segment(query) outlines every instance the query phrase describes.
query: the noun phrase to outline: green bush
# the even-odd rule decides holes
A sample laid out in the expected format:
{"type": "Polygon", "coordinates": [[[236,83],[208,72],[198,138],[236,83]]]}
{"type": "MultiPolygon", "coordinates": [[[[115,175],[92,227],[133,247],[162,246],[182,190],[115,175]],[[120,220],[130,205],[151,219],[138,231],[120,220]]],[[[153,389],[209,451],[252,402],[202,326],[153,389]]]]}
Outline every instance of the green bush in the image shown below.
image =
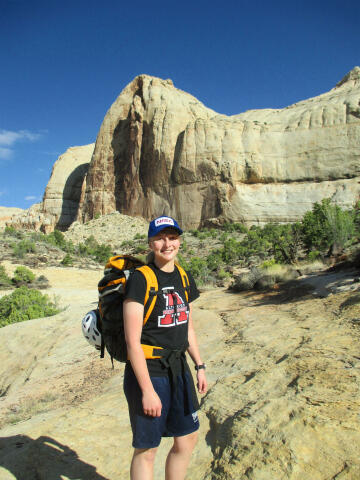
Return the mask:
{"type": "Polygon", "coordinates": [[[12,284],[11,278],[7,275],[5,268],[3,265],[0,265],[0,288],[7,288],[11,286],[12,284]]]}
{"type": "Polygon", "coordinates": [[[78,254],[82,256],[90,256],[100,263],[105,263],[112,254],[112,249],[110,245],[103,244],[99,244],[96,240],[92,234],[91,236],[86,239],[84,243],[80,243],[75,249],[78,254]]]}
{"type": "Polygon", "coordinates": [[[15,271],[14,274],[12,281],[17,285],[25,284],[29,284],[33,282],[35,279],[35,275],[31,270],[24,266],[18,266],[15,271]]]}
{"type": "Polygon", "coordinates": [[[66,253],[65,257],[62,259],[61,264],[65,266],[69,266],[73,265],[73,257],[68,253],[66,253]]]}
{"type": "Polygon", "coordinates": [[[23,238],[23,233],[20,231],[11,226],[6,226],[4,230],[4,235],[7,236],[11,236],[19,239],[23,238]]]}
{"type": "Polygon", "coordinates": [[[276,264],[276,261],[273,257],[272,259],[266,260],[260,265],[261,266],[259,267],[264,269],[272,266],[276,264]]]}
{"type": "Polygon", "coordinates": [[[217,278],[221,280],[223,280],[227,279],[231,277],[231,274],[223,269],[224,268],[220,268],[218,272],[217,273],[217,278]]]}
{"type": "Polygon", "coordinates": [[[143,253],[149,250],[149,246],[146,244],[141,244],[137,245],[135,249],[135,253],[143,253]]]}
{"type": "Polygon", "coordinates": [[[227,232],[232,232],[247,233],[248,231],[248,230],[245,225],[238,223],[234,222],[234,223],[227,222],[223,224],[222,229],[227,232]]]}
{"type": "Polygon", "coordinates": [[[0,300],[0,327],[2,327],[13,323],[54,315],[60,311],[56,303],[52,302],[47,295],[42,294],[39,290],[31,289],[25,286],[22,286],[10,294],[3,296],[0,300]]]}
{"type": "Polygon", "coordinates": [[[67,246],[67,242],[65,237],[63,233],[60,231],[55,229],[54,231],[49,234],[45,237],[47,242],[53,245],[65,250],[67,246]]]}
{"type": "Polygon", "coordinates": [[[221,251],[217,251],[213,252],[206,258],[207,266],[210,271],[216,271],[223,263],[222,256],[220,252],[221,251]]]}
{"type": "Polygon", "coordinates": [[[308,255],[308,259],[311,261],[314,261],[320,258],[321,257],[321,253],[317,250],[312,250],[314,251],[310,251],[308,255]]]}
{"type": "Polygon", "coordinates": [[[18,258],[24,258],[24,256],[28,253],[34,253],[36,252],[36,248],[35,243],[31,241],[28,239],[23,239],[16,243],[12,244],[13,254],[18,258]]]}
{"type": "Polygon", "coordinates": [[[214,282],[214,278],[211,273],[207,265],[207,262],[205,258],[196,257],[192,257],[189,261],[186,261],[182,255],[178,253],[178,259],[181,266],[192,274],[197,283],[201,285],[209,284],[214,282]]]}
{"type": "Polygon", "coordinates": [[[104,263],[112,256],[113,252],[111,246],[104,244],[98,244],[94,249],[92,253],[92,255],[96,261],[100,263],[104,263]]]}
{"type": "Polygon", "coordinates": [[[304,243],[308,251],[317,250],[323,253],[333,252],[331,251],[341,252],[347,244],[351,237],[355,234],[356,222],[356,208],[353,210],[343,210],[337,205],[332,204],[330,199],[323,199],[321,203],[316,202],[313,207],[312,211],[307,212],[304,216],[302,223],[302,231],[304,243]]]}
{"type": "Polygon", "coordinates": [[[134,237],[135,240],[145,239],[147,238],[145,234],[143,234],[137,233],[134,237]]]}

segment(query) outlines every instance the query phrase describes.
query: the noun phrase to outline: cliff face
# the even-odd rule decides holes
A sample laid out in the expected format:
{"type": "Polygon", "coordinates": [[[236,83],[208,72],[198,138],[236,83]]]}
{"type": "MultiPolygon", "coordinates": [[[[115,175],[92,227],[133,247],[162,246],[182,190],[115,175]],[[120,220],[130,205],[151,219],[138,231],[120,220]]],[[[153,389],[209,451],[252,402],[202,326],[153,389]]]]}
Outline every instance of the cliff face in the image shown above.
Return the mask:
{"type": "Polygon", "coordinates": [[[19,228],[23,228],[31,230],[42,231],[49,233],[55,229],[66,230],[76,219],[83,195],[82,188],[94,148],[94,144],[89,145],[69,148],[65,153],[58,158],[53,167],[50,179],[46,188],[42,202],[34,205],[29,209],[13,216],[7,223],[19,228]]]}
{"type": "Polygon", "coordinates": [[[360,166],[360,68],[356,67],[330,92],[280,110],[256,110],[229,117],[210,110],[193,97],[175,88],[171,82],[143,75],[138,77],[126,87],[107,113],[100,130],[86,180],[84,201],[78,217],[84,222],[98,213],[108,213],[115,210],[148,218],[164,213],[172,214],[188,227],[195,227],[209,219],[220,218],[251,223],[296,220],[317,201],[331,196],[341,205],[350,205],[359,194],[360,166]]]}
{"type": "Polygon", "coordinates": [[[75,218],[81,222],[91,219],[97,214],[106,214],[115,211],[148,219],[161,214],[172,214],[187,228],[221,220],[242,221],[247,223],[284,222],[298,220],[317,201],[330,196],[341,206],[351,206],[360,195],[360,67],[355,67],[329,92],[279,110],[269,109],[248,111],[231,117],[218,114],[187,93],[175,88],[170,80],[163,80],[145,75],[138,76],[126,87],[108,111],[98,134],[94,151],[91,158],[92,146],[82,147],[87,149],[87,160],[79,166],[73,158],[67,163],[59,158],[45,193],[41,210],[49,228],[66,228],[75,218]]]}

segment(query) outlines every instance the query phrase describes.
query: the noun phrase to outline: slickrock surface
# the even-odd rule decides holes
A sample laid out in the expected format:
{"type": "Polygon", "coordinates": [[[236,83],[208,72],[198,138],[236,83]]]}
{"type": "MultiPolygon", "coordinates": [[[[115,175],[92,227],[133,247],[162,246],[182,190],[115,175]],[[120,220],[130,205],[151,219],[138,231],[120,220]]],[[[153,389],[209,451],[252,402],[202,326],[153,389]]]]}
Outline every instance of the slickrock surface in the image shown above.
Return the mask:
{"type": "MultiPolygon", "coordinates": [[[[202,399],[200,439],[186,478],[197,480],[358,480],[360,476],[358,447],[360,443],[359,394],[360,368],[360,291],[334,293],[322,299],[310,292],[301,279],[290,289],[282,289],[266,294],[232,294],[222,289],[206,290],[194,304],[194,317],[203,356],[208,365],[209,393],[202,399]]],[[[46,275],[65,310],[56,316],[13,325],[0,329],[0,418],[0,479],[49,480],[53,479],[120,480],[129,478],[128,466],[131,455],[130,436],[125,399],[121,388],[123,365],[117,364],[112,371],[109,357],[102,361],[82,337],[80,323],[82,317],[96,302],[96,285],[102,271],[51,268],[35,272],[46,275]]],[[[170,442],[165,440],[160,446],[155,478],[163,479],[162,466],[170,442]]],[[[335,291],[335,275],[321,276],[321,288],[335,291]]],[[[5,264],[8,269],[16,265],[5,264]]]]}

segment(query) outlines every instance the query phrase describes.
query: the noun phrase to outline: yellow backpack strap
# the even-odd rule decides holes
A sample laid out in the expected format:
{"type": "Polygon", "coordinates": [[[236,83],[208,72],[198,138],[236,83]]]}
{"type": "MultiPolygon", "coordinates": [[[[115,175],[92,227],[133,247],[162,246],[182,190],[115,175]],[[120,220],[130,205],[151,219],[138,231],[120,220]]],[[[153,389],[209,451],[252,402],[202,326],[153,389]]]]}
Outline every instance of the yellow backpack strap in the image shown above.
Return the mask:
{"type": "Polygon", "coordinates": [[[190,288],[188,276],[184,269],[177,263],[175,264],[180,274],[181,278],[185,293],[186,299],[188,302],[189,298],[189,292],[190,288]]]}
{"type": "Polygon", "coordinates": [[[145,325],[153,310],[157,298],[158,290],[158,282],[156,276],[154,272],[148,265],[144,265],[136,269],[144,275],[146,282],[146,289],[144,303],[144,320],[143,325],[145,325]]]}

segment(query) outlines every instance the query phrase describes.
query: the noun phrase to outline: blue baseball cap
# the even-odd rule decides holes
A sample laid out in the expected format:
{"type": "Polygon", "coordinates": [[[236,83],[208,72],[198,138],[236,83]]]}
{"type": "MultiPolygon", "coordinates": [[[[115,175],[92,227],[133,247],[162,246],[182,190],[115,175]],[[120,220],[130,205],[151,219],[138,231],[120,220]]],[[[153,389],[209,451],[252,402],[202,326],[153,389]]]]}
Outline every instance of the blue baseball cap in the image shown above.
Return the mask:
{"type": "Polygon", "coordinates": [[[148,239],[149,238],[156,236],[158,233],[167,228],[172,228],[174,229],[181,235],[183,232],[179,226],[176,220],[170,217],[166,216],[160,216],[151,221],[149,225],[148,235],[148,239]]]}

